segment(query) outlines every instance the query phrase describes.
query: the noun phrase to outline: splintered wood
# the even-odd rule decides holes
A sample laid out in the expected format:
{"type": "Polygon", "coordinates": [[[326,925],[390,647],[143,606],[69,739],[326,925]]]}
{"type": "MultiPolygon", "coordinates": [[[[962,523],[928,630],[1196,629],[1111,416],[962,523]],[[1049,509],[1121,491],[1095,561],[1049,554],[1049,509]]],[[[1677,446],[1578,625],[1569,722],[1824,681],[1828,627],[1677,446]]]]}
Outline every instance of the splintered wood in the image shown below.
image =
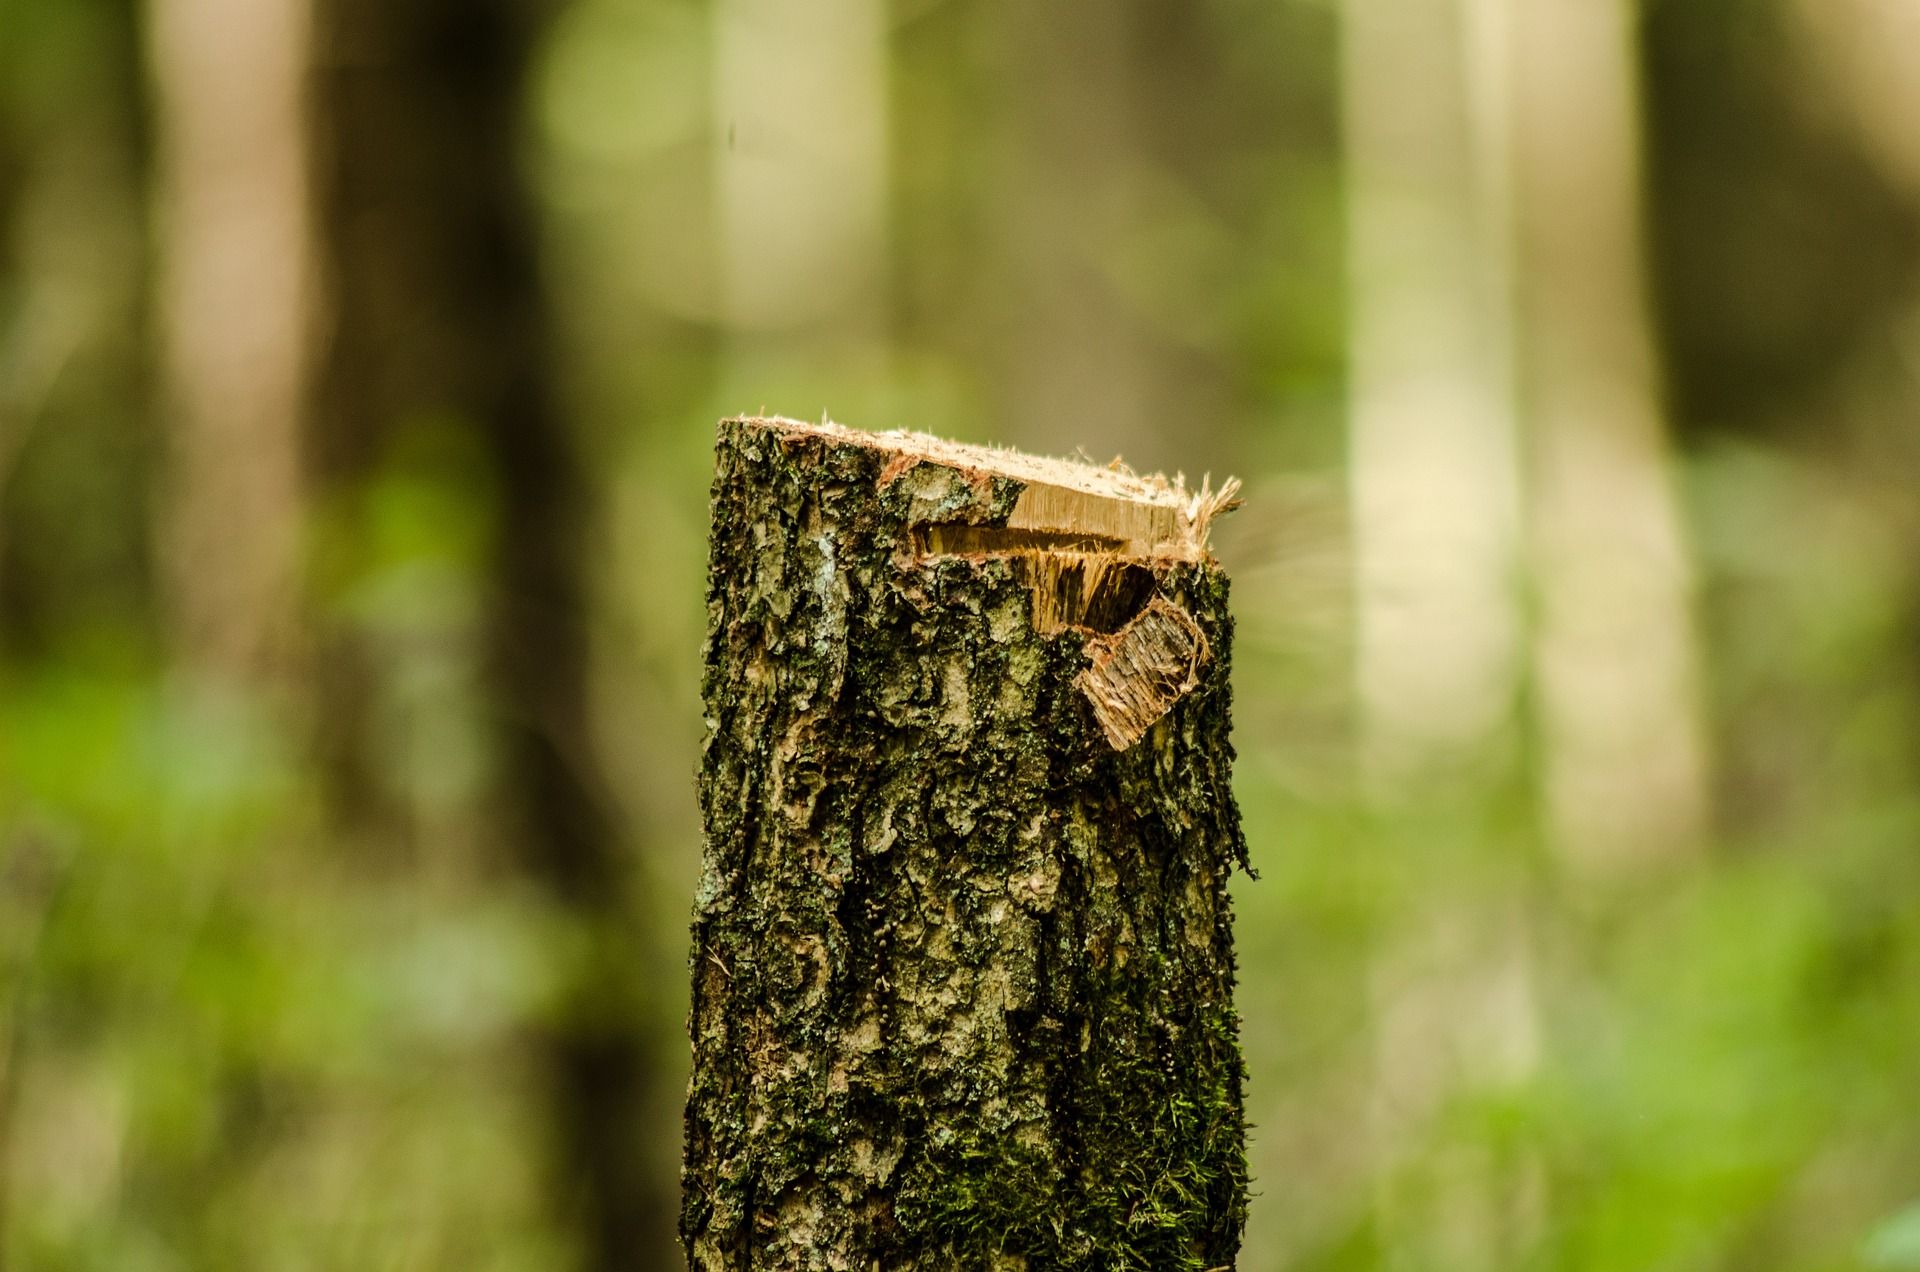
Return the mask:
{"type": "Polygon", "coordinates": [[[1130,619],[1152,595],[1156,586],[1151,570],[1106,551],[1042,551],[1013,558],[1032,594],[1032,619],[1035,630],[1049,638],[1074,629],[1092,633],[1112,633],[1130,619]]]}
{"type": "Polygon", "coordinates": [[[1092,638],[1086,646],[1092,661],[1075,681],[1093,708],[1094,715],[1114,750],[1124,750],[1133,745],[1184,696],[1198,686],[1200,671],[1211,655],[1204,633],[1184,609],[1156,595],[1138,616],[1115,634],[1092,638]]]}
{"type": "Polygon", "coordinates": [[[1024,489],[1007,522],[1008,529],[1092,536],[1113,541],[1116,550],[1127,555],[1148,556],[1158,553],[1185,556],[1196,556],[1204,547],[1181,517],[1185,502],[1172,487],[1165,492],[1172,500],[1147,502],[1109,496],[1067,486],[1035,482],[1024,489]]]}
{"type": "Polygon", "coordinates": [[[1197,685],[1211,653],[1205,635],[1187,611],[1161,591],[1161,578],[1172,564],[1210,561],[1206,543],[1212,519],[1238,505],[1236,480],[1190,492],[1180,477],[1141,476],[1118,464],[1102,467],[959,443],[910,432],[861,433],[830,422],[812,424],[766,420],[789,432],[817,434],[888,453],[879,485],[933,476],[919,488],[936,492],[912,527],[913,552],[919,558],[1011,559],[1032,593],[1032,627],[1046,638],[1077,632],[1091,663],[1076,680],[1108,742],[1118,751],[1130,747],[1197,685]],[[1017,485],[1018,495],[984,519],[977,504],[947,512],[952,481],[980,494],[1009,479],[1017,485]]]}
{"type": "Polygon", "coordinates": [[[1235,1265],[1248,1192],[1229,883],[1248,853],[1230,783],[1230,586],[1199,530],[1231,491],[1197,500],[1176,482],[950,444],[753,417],[722,421],[716,443],[703,669],[702,862],[694,909],[681,1229],[692,1272],[953,1272],[957,1269],[1228,1269],[1235,1265]]]}
{"type": "MultiPolygon", "coordinates": [[[[1020,495],[998,531],[1004,534],[1020,531],[1102,541],[1101,546],[1123,555],[1193,561],[1205,557],[1209,527],[1213,518],[1237,506],[1238,481],[1231,479],[1216,491],[1204,480],[1198,492],[1188,491],[1181,476],[1140,475],[1117,463],[1103,467],[1000,448],[960,443],[909,431],[864,433],[827,421],[815,425],[782,419],[780,426],[792,431],[813,433],[887,452],[892,456],[882,474],[883,484],[895,480],[923,462],[970,475],[1010,478],[1022,484],[1020,495]]],[[[937,527],[950,533],[964,533],[957,527],[937,527]]]]}

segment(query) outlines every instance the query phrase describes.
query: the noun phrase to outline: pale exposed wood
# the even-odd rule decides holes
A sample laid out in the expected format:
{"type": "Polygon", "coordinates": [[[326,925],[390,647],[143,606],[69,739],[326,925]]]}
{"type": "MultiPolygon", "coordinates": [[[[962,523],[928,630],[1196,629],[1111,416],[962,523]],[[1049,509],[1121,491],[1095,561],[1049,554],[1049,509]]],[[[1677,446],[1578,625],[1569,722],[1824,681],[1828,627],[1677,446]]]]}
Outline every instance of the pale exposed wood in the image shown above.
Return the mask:
{"type": "Polygon", "coordinates": [[[1139,599],[1151,592],[1153,574],[1110,553],[1048,551],[1023,554],[1019,558],[1024,578],[1033,595],[1033,622],[1037,631],[1049,637],[1075,628],[1098,633],[1115,631],[1137,611],[1139,599]]]}
{"type": "Polygon", "coordinates": [[[1092,663],[1075,680],[1087,700],[1114,750],[1127,750],[1199,683],[1200,672],[1212,655],[1204,633],[1184,609],[1156,596],[1142,613],[1116,634],[1088,642],[1092,663]]]}
{"type": "MultiPolygon", "coordinates": [[[[815,424],[776,418],[760,421],[790,432],[814,434],[893,453],[882,481],[896,480],[922,461],[949,468],[978,479],[1012,478],[1024,486],[1003,528],[1109,541],[1117,555],[1198,560],[1206,554],[1210,521],[1233,506],[1238,483],[1230,481],[1216,491],[1206,482],[1197,493],[1188,490],[1182,476],[1140,475],[1121,467],[1092,465],[996,447],[965,444],[904,430],[868,434],[830,421],[815,424]]],[[[947,531],[951,545],[965,542],[964,532],[947,531]]],[[[955,546],[956,551],[981,550],[955,546]]]]}
{"type": "Polygon", "coordinates": [[[1011,559],[1032,597],[1031,624],[1044,637],[1077,630],[1086,636],[1092,665],[1077,683],[1112,747],[1126,750],[1199,683],[1198,672],[1210,656],[1205,637],[1187,612],[1157,592],[1152,567],[1168,563],[1211,561],[1205,541],[1213,518],[1237,505],[1238,482],[1230,479],[1216,492],[1208,481],[1191,493],[1180,476],[1141,475],[1117,465],[1103,467],[994,447],[964,444],[914,432],[867,433],[835,423],[754,418],[743,423],[886,453],[877,484],[884,490],[929,465],[955,475],[915,487],[929,501],[927,518],[912,529],[914,555],[1011,559]],[[996,481],[1019,483],[1010,509],[996,524],[977,520],[993,502],[996,481]],[[958,513],[949,499],[954,479],[979,497],[958,513]]]}

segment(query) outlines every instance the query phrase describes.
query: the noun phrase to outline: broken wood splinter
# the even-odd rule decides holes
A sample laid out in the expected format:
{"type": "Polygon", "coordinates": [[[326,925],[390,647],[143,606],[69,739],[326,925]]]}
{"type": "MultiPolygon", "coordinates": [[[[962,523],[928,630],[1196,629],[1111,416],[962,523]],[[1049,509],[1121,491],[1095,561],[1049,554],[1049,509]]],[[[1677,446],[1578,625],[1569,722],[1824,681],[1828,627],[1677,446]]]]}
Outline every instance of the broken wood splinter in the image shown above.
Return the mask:
{"type": "Polygon", "coordinates": [[[1092,664],[1077,681],[1111,746],[1124,751],[1198,684],[1209,655],[1206,637],[1186,610],[1159,591],[1158,570],[1167,563],[1208,561],[1207,539],[1212,520],[1238,506],[1238,479],[1229,479],[1216,491],[1206,479],[1197,493],[1188,491],[1181,477],[1141,476],[1118,464],[1103,467],[954,442],[912,432],[859,433],[830,422],[767,421],[794,435],[815,435],[892,453],[877,480],[882,490],[910,480],[917,507],[924,502],[929,518],[911,527],[915,559],[998,558],[1015,560],[1033,598],[1034,630],[1050,638],[1073,630],[1087,637],[1092,664]],[[998,481],[1019,483],[1011,508],[993,521],[978,520],[998,481]]]}
{"type": "Polygon", "coordinates": [[[1142,612],[1117,633],[1088,641],[1091,664],[1076,677],[1076,683],[1093,708],[1094,715],[1114,750],[1124,750],[1133,745],[1182,698],[1199,686],[1201,669],[1212,657],[1206,635],[1184,608],[1156,595],[1142,612]]]}
{"type": "Polygon", "coordinates": [[[723,421],[717,438],[710,538],[700,801],[705,830],[694,912],[681,1230],[690,1267],[706,1272],[820,1272],[827,1268],[944,1272],[957,1267],[1231,1267],[1246,1210],[1247,1176],[1229,879],[1248,859],[1229,776],[1231,625],[1225,574],[1206,551],[1206,527],[1234,492],[928,439],[755,418],[723,421]]]}

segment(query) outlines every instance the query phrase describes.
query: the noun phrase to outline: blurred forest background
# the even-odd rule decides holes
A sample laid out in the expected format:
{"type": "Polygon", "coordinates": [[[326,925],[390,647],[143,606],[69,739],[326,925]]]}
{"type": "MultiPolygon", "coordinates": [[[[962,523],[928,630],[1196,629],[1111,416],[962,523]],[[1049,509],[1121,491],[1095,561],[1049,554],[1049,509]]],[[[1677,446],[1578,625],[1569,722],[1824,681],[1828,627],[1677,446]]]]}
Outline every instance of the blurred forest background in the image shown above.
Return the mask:
{"type": "Polygon", "coordinates": [[[0,0],[0,1263],[9,1269],[671,1269],[679,1144],[707,489],[714,419],[759,409],[1245,478],[1249,505],[1217,534],[1236,586],[1237,781],[1260,878],[1238,886],[1255,1199],[1243,1267],[1254,1272],[1920,1268],[1920,342],[1920,7],[1895,0],[407,0],[0,0]]]}

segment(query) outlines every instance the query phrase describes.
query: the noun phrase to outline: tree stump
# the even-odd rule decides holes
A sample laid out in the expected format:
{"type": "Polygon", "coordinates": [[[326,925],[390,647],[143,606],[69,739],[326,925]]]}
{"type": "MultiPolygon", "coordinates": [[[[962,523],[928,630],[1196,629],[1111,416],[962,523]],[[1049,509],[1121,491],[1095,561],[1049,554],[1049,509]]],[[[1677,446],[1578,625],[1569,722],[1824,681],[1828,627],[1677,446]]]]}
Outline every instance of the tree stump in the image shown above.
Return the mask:
{"type": "Polygon", "coordinates": [[[1246,851],[1230,786],[1227,578],[1205,551],[1206,524],[1232,492],[1188,494],[1178,482],[905,435],[748,417],[721,423],[713,494],[705,694],[708,727],[700,785],[707,839],[693,925],[693,1074],[687,1107],[682,1236],[696,1270],[1219,1269],[1232,1267],[1245,1213],[1246,1171],[1228,880],[1246,851]]]}

